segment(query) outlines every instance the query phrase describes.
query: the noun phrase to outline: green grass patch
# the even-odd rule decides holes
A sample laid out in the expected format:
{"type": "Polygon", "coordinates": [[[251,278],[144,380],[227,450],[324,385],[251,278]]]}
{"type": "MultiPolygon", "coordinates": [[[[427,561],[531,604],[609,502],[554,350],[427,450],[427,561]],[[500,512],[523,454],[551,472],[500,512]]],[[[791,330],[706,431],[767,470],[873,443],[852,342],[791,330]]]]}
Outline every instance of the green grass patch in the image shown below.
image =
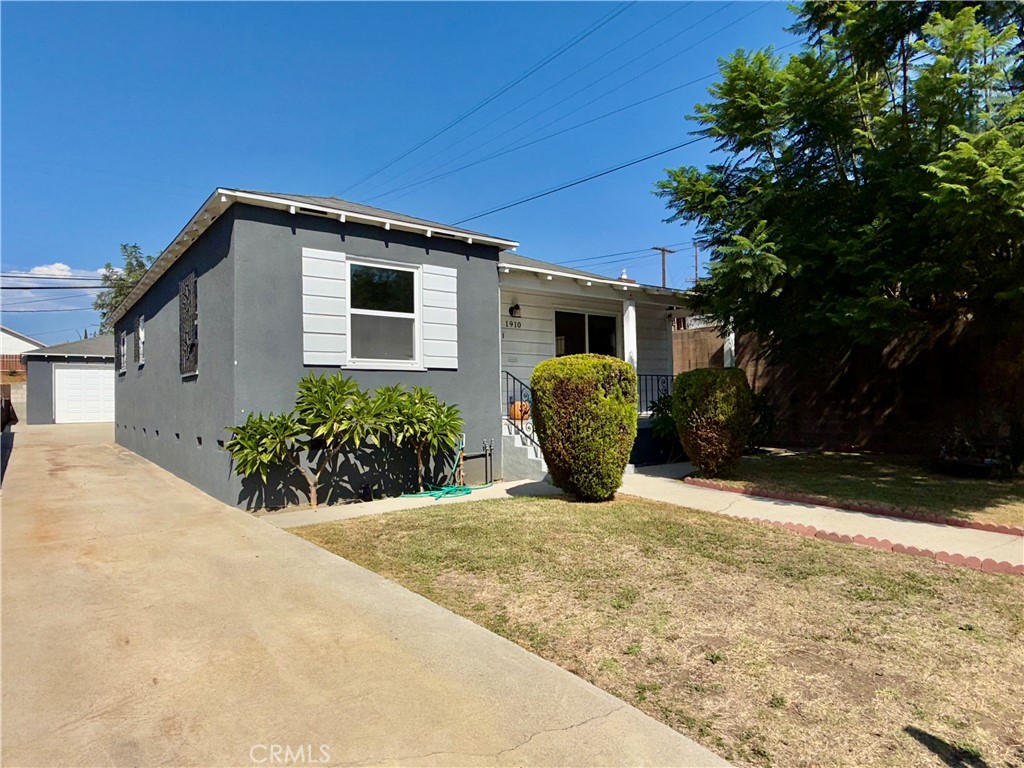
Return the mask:
{"type": "Polygon", "coordinates": [[[916,457],[824,452],[792,455],[765,454],[745,457],[731,476],[724,481],[747,487],[758,487],[776,491],[818,495],[837,503],[852,502],[867,502],[905,509],[921,510],[950,517],[989,523],[1024,526],[1024,476],[1005,479],[982,479],[954,477],[936,472],[927,461],[916,457]]]}

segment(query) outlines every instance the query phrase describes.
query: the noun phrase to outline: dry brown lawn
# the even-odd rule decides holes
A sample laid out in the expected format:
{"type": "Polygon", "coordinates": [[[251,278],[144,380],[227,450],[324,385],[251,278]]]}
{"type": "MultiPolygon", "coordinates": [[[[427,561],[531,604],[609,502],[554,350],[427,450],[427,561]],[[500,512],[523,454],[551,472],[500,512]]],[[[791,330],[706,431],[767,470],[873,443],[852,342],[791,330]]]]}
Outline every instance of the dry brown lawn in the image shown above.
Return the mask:
{"type": "Polygon", "coordinates": [[[1024,645],[1024,579],[956,568],[913,557],[823,542],[749,523],[622,496],[612,503],[587,505],[549,498],[467,503],[317,525],[294,533],[398,582],[604,688],[738,764],[762,766],[930,766],[999,767],[1024,764],[1024,645]]]}

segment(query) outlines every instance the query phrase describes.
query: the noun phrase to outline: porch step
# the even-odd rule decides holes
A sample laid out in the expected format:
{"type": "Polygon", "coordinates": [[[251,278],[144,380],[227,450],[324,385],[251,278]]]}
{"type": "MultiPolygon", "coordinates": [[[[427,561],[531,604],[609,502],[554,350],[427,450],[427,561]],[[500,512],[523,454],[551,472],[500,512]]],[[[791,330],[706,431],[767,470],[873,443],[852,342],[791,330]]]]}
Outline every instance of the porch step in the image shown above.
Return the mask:
{"type": "Polygon", "coordinates": [[[549,474],[540,448],[522,437],[506,418],[503,422],[504,432],[502,438],[502,476],[505,481],[518,480],[544,480],[549,474]]]}

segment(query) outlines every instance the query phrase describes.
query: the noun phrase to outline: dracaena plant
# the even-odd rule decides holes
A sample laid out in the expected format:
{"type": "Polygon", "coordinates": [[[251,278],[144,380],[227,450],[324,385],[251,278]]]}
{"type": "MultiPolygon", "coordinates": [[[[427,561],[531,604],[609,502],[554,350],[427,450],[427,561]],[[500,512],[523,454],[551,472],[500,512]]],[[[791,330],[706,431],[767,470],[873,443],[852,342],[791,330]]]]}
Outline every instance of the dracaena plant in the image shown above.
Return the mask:
{"type": "Polygon", "coordinates": [[[234,437],[225,446],[234,459],[237,473],[248,477],[258,474],[265,483],[270,470],[276,466],[290,466],[306,480],[311,507],[317,508],[320,479],[335,465],[338,456],[344,448],[356,449],[367,441],[378,443],[380,434],[385,428],[383,420],[378,417],[371,398],[350,378],[342,375],[322,376],[310,374],[299,382],[296,406],[293,412],[266,416],[250,414],[244,425],[228,428],[234,437]]]}
{"type": "Polygon", "coordinates": [[[356,449],[368,443],[377,446],[386,438],[398,445],[411,444],[416,449],[419,490],[423,490],[424,460],[458,445],[463,425],[459,410],[440,401],[428,387],[415,387],[410,391],[400,385],[380,387],[372,394],[360,388],[351,378],[338,374],[323,377],[311,373],[299,382],[295,409],[291,413],[262,415],[251,413],[243,425],[228,428],[233,437],[225,446],[234,459],[237,472],[247,477],[257,475],[265,482],[274,466],[288,466],[302,475],[309,487],[310,504],[315,508],[318,502],[317,490],[322,477],[333,469],[342,451],[356,449]]]}

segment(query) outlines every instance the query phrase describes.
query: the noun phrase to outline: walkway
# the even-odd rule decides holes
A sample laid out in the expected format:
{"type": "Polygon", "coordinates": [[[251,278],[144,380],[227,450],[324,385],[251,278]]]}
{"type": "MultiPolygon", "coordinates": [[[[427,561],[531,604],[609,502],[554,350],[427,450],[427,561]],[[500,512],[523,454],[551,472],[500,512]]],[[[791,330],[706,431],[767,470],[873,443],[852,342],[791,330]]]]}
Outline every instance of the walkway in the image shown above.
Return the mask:
{"type": "Polygon", "coordinates": [[[137,456],[113,446],[110,424],[19,428],[3,489],[3,594],[2,765],[130,766],[155,765],[645,765],[724,766],[723,760],[613,696],[395,584],[246,513],[223,505],[137,456]]]}
{"type": "Polygon", "coordinates": [[[744,518],[798,524],[841,535],[872,537],[908,547],[1006,562],[1016,565],[1024,565],[1024,538],[1018,536],[881,516],[814,505],[753,497],[725,491],[714,490],[683,484],[680,479],[693,470],[688,463],[641,469],[635,474],[625,475],[621,492],[627,494],[701,510],[744,518]]]}

